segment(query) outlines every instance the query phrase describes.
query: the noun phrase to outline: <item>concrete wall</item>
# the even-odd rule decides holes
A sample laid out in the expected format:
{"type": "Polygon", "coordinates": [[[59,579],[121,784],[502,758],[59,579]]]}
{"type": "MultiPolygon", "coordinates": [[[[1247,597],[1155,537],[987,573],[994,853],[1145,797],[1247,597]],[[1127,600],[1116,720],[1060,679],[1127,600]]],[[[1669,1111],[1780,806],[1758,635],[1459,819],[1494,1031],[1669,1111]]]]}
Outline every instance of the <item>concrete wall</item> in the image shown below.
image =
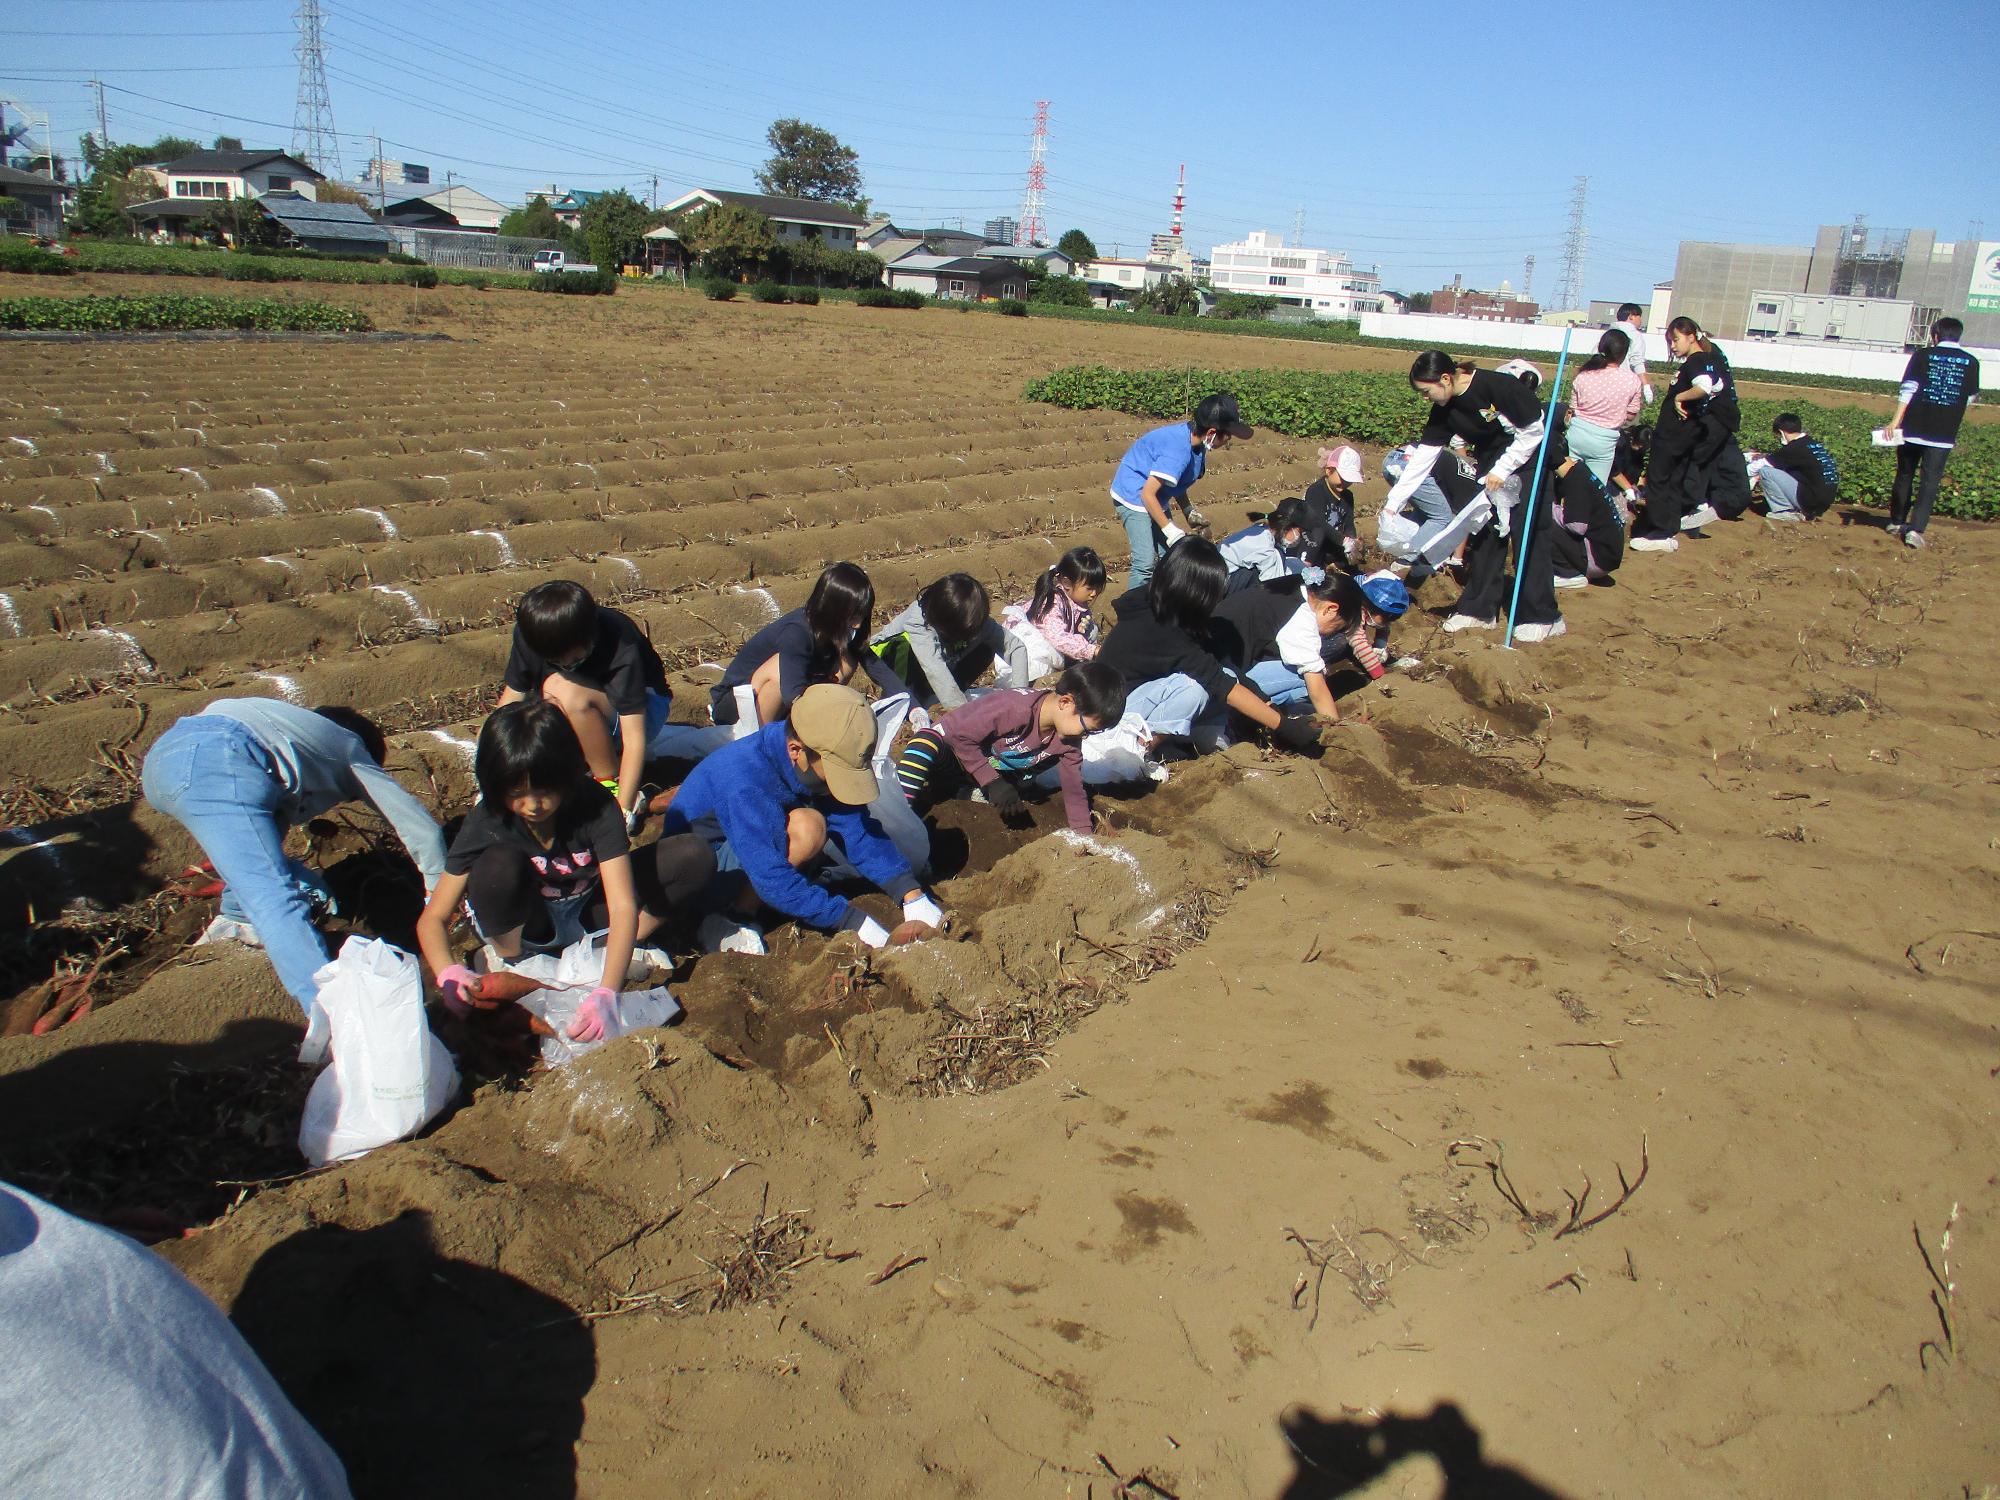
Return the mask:
{"type": "MultiPolygon", "coordinates": [[[[1539,325],[1505,324],[1424,314],[1362,314],[1359,328],[1364,337],[1419,341],[1447,350],[1466,346],[1517,349],[1527,356],[1552,363],[1562,344],[1565,330],[1539,325]]],[[[1905,353],[1831,348],[1788,347],[1740,339],[1717,341],[1734,367],[1746,374],[1760,372],[1820,374],[1881,381],[1888,387],[1899,381],[1908,361],[1905,353]]],[[[2000,390],[2000,349],[1973,349],[1982,362],[1982,390],[2000,390]]],[[[1575,329],[1570,348],[1573,362],[1594,350],[1598,329],[1575,329]]],[[[1645,335],[1647,360],[1664,364],[1671,360],[1664,335],[1645,335]]]]}

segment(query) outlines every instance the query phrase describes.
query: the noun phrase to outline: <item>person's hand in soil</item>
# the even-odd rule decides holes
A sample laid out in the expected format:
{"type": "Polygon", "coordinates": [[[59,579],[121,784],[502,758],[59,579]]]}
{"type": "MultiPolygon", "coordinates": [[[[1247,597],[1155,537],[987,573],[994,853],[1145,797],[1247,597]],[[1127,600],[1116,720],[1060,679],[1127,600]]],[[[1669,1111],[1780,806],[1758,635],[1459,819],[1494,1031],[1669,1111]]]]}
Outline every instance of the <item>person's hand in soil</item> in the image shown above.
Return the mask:
{"type": "Polygon", "coordinates": [[[617,1023],[618,994],[609,988],[601,986],[592,990],[585,998],[567,1032],[572,1041],[594,1042],[603,1040],[609,1028],[617,1023]]]}
{"type": "Polygon", "coordinates": [[[1293,753],[1317,759],[1323,755],[1324,747],[1320,740],[1320,728],[1308,717],[1287,717],[1271,732],[1274,743],[1293,753]]]}
{"type": "Polygon", "coordinates": [[[462,965],[451,964],[439,972],[436,981],[442,1003],[453,1016],[463,1018],[472,1007],[479,987],[480,976],[462,965]]]}

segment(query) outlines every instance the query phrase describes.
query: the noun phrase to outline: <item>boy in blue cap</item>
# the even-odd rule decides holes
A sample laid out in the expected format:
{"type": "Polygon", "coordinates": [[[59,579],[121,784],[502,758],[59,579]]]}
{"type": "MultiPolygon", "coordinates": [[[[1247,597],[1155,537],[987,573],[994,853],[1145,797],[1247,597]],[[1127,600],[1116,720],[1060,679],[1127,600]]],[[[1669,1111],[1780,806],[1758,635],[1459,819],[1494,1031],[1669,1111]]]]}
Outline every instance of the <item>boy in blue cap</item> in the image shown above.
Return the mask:
{"type": "Polygon", "coordinates": [[[1187,492],[1204,474],[1207,454],[1226,446],[1231,439],[1249,439],[1254,430],[1242,421],[1235,396],[1225,392],[1204,398],[1189,421],[1168,424],[1147,432],[1125,453],[1109,487],[1116,511],[1131,543],[1127,590],[1142,589],[1150,578],[1157,557],[1186,534],[1173,520],[1171,506],[1178,500],[1192,527],[1195,523],[1187,492]]]}

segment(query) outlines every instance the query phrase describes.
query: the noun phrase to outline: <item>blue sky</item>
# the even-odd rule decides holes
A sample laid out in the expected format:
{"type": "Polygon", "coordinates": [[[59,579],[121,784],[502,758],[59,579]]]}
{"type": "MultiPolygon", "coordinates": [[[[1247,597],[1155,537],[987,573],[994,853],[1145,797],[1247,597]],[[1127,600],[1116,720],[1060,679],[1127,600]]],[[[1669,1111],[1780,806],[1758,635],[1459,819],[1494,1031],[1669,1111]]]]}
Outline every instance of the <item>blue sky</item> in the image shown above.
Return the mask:
{"type": "MultiPolygon", "coordinates": [[[[751,187],[770,120],[793,114],[830,129],[860,152],[870,197],[901,221],[971,224],[1019,211],[1034,101],[1051,100],[1046,219],[1053,235],[1074,225],[1130,253],[1168,224],[1177,167],[1188,167],[1187,236],[1197,252],[1260,227],[1289,237],[1302,209],[1305,244],[1347,250],[1403,291],[1521,279],[1526,254],[1544,298],[1558,281],[1572,179],[1590,176],[1586,294],[1636,297],[1670,274],[1681,238],[1809,244],[1814,226],[1866,213],[1872,225],[2000,236],[2000,10],[1989,0],[1779,5],[1765,1],[1573,7],[1245,5],[1192,12],[1110,4],[1062,20],[1068,7],[804,6],[531,5],[527,0],[324,0],[330,91],[345,167],[356,175],[380,132],[385,156],[426,162],[510,203],[548,183],[672,194],[688,186],[751,187]]],[[[103,78],[113,140],[236,134],[252,145],[289,145],[297,81],[292,0],[62,0],[0,18],[0,95],[47,113],[61,153],[96,123],[88,76],[103,78]]]]}

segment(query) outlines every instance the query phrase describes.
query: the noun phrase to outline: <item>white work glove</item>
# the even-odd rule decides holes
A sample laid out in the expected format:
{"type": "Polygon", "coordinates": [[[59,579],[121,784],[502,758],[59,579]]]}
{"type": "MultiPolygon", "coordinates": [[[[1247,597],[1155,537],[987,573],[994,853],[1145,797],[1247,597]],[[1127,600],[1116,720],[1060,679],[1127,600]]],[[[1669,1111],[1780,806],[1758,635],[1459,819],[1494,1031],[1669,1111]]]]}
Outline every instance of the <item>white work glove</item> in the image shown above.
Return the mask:
{"type": "Polygon", "coordinates": [[[913,732],[921,732],[929,729],[934,725],[931,716],[925,709],[919,706],[911,706],[906,717],[906,723],[913,732]]]}
{"type": "Polygon", "coordinates": [[[629,836],[637,831],[644,819],[645,813],[645,804],[643,801],[626,811],[625,816],[626,831],[629,836]]]}
{"type": "Polygon", "coordinates": [[[928,895],[921,894],[903,902],[903,914],[906,921],[918,921],[934,929],[943,929],[945,916],[943,909],[928,895]]]}
{"type": "Polygon", "coordinates": [[[1186,532],[1170,520],[1161,527],[1166,547],[1170,548],[1185,537],[1186,532]]]}
{"type": "Polygon", "coordinates": [[[850,907],[847,918],[843,922],[840,930],[854,933],[864,945],[872,948],[881,948],[887,945],[889,933],[881,924],[854,907],[850,907]]]}

